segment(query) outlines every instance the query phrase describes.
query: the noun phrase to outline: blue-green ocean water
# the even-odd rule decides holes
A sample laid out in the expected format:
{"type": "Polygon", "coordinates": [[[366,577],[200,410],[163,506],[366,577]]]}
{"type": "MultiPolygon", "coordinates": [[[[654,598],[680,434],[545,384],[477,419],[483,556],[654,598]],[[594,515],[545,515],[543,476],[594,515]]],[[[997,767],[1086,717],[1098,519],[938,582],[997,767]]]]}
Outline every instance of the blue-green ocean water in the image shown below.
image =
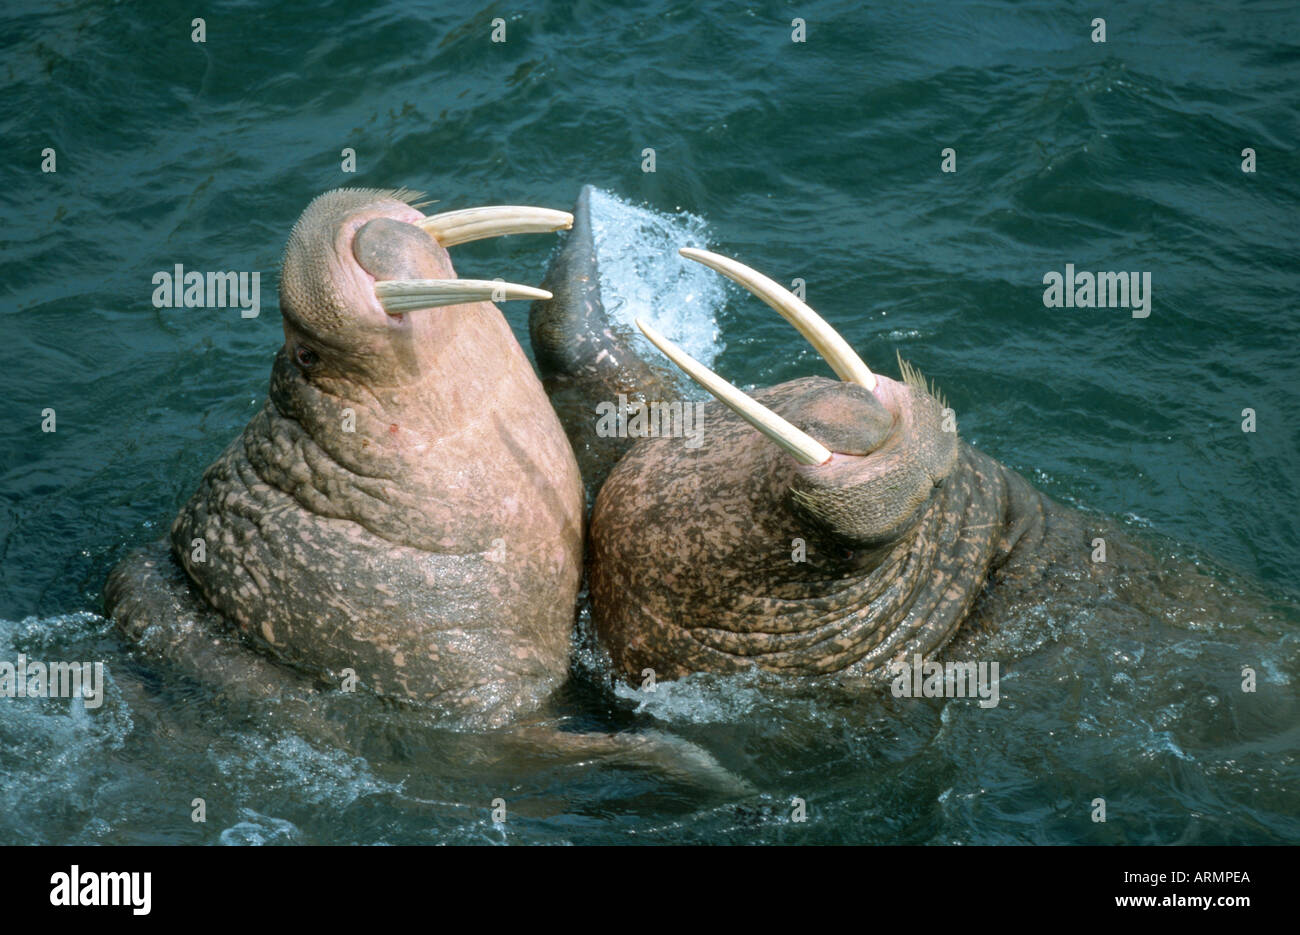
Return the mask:
{"type": "MultiPolygon", "coordinates": [[[[1297,566],[1300,562],[1297,405],[1300,12],[1292,2],[1081,5],[1061,2],[685,3],[654,0],[626,8],[594,3],[205,4],[207,43],[191,42],[193,4],[9,3],[0,22],[3,366],[0,370],[0,659],[104,659],[112,681],[104,707],[0,698],[0,842],[208,843],[669,842],[1300,842],[1297,566]],[[1010,623],[1003,642],[1027,657],[1004,674],[1000,707],[782,693],[755,679],[690,680],[649,697],[608,685],[598,658],[584,656],[558,706],[571,728],[663,731],[699,744],[755,790],[737,798],[624,764],[507,757],[488,740],[432,730],[394,713],[388,739],[340,745],[300,733],[269,711],[227,715],[196,687],[130,651],[97,613],[104,576],[126,549],[160,535],[209,463],[259,406],[280,335],[274,275],[288,228],[312,196],[337,185],[421,188],[446,209],[505,202],[567,207],[585,182],[785,281],[805,279],[808,298],[875,367],[893,375],[897,350],[942,387],[968,439],[1067,504],[1104,516],[1175,560],[1214,560],[1268,601],[1267,614],[1190,626],[1055,616],[1049,606],[1010,623]],[[153,307],[151,275],[179,263],[190,269],[263,271],[263,313],[153,307]],[[1080,269],[1151,271],[1153,311],[1044,308],[1042,276],[1069,263],[1080,269]],[[1107,42],[1091,42],[1093,16],[1106,17],[1107,42]],[[807,20],[807,42],[791,42],[792,17],[807,20]],[[789,821],[794,796],[807,801],[808,821],[789,821]],[[1242,666],[1256,670],[1258,691],[1241,692],[1242,666]],[[339,170],[344,147],[356,149],[357,172],[339,170]],[[207,823],[191,821],[193,798],[207,800],[207,823]],[[955,149],[957,172],[939,171],[943,148],[955,149]],[[57,173],[40,171],[44,148],[56,150],[57,173]],[[509,820],[493,822],[490,802],[505,798],[509,820]],[[506,20],[506,42],[491,42],[494,17],[506,20]],[[57,432],[40,431],[45,408],[56,410],[57,432]],[[1109,804],[1105,823],[1090,819],[1097,796],[1109,804]],[[1245,147],[1256,150],[1257,172],[1241,171],[1245,147]],[[1242,432],[1242,409],[1256,411],[1257,431],[1242,432]],[[656,172],[642,172],[644,148],[655,149],[656,172]]],[[[676,335],[711,348],[717,370],[743,386],[829,371],[756,301],[726,289],[675,318],[676,335]]],[[[521,236],[457,249],[461,275],[539,282],[554,239],[521,236]]],[[[527,307],[503,307],[525,345],[527,307]]]]}

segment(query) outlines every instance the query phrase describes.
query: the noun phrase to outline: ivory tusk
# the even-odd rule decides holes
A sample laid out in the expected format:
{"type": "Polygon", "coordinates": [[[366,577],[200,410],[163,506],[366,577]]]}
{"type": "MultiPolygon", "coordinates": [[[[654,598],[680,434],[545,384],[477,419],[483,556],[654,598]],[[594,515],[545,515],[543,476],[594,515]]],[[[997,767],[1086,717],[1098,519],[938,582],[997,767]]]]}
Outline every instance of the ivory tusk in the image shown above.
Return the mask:
{"type": "Polygon", "coordinates": [[[831,459],[831,452],[810,436],[774,412],[736,388],[691,357],[637,317],[635,323],[645,336],[666,356],[692,379],[803,464],[820,465],[831,459]]]}
{"type": "Polygon", "coordinates": [[[571,213],[556,210],[527,206],[504,205],[473,208],[439,213],[414,222],[432,236],[444,248],[481,239],[520,233],[545,233],[571,228],[574,219],[571,213]]]}
{"type": "Polygon", "coordinates": [[[551,299],[553,294],[545,290],[506,282],[463,279],[442,280],[422,279],[418,280],[388,280],[376,282],[375,293],[381,305],[390,314],[482,301],[495,301],[551,299]]]}
{"type": "Polygon", "coordinates": [[[791,292],[768,277],[733,259],[700,249],[686,247],[679,250],[680,255],[700,263],[726,276],[760,298],[799,330],[842,380],[859,384],[869,390],[875,390],[876,377],[848,343],[815,311],[791,292]]]}

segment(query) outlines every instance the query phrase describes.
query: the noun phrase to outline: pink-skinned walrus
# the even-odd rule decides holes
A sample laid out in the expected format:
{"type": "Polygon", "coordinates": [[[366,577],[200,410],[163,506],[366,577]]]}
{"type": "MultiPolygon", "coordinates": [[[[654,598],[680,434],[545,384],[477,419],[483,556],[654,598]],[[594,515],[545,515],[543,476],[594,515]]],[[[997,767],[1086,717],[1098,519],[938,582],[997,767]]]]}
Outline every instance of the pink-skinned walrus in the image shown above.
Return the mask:
{"type": "Polygon", "coordinates": [[[407,192],[340,188],[312,200],[289,235],[279,288],[285,342],[275,356],[266,404],[205,473],[164,539],[131,553],[112,571],[106,587],[106,608],[125,635],[205,678],[270,692],[286,680],[348,685],[428,707],[456,724],[499,727],[534,709],[565,679],[582,561],[582,487],[573,453],[535,374],[499,310],[489,300],[548,297],[546,292],[503,282],[458,279],[446,248],[483,237],[562,229],[572,222],[567,212],[511,206],[423,215],[407,192]]]}

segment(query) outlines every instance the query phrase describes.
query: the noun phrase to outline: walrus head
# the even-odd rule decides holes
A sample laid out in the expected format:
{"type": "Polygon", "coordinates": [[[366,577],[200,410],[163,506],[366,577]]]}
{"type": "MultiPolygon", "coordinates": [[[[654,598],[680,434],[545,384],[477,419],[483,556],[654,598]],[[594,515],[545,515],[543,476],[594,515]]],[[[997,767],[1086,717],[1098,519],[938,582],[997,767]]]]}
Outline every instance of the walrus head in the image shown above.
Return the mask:
{"type": "Polygon", "coordinates": [[[700,671],[730,672],[752,667],[805,676],[828,675],[847,682],[879,680],[890,661],[942,649],[968,613],[1004,549],[1009,480],[999,465],[958,441],[955,422],[936,393],[906,364],[898,381],[874,374],[841,337],[802,301],[769,279],[729,258],[685,248],[681,252],[739,282],[787,318],[819,351],[840,379],[806,377],[743,394],[643,323],[637,326],[662,352],[724,405],[705,405],[696,419],[709,424],[703,443],[692,448],[664,435],[639,439],[604,481],[592,512],[588,566],[593,621],[616,669],[631,680],[651,669],[660,680],[700,671]]]}
{"type": "Polygon", "coordinates": [[[426,217],[412,203],[419,194],[400,190],[340,189],[320,195],[309,205],[291,231],[284,255],[280,292],[287,351],[294,365],[310,379],[353,378],[373,387],[414,380],[439,353],[438,330],[441,323],[429,310],[487,300],[551,298],[548,291],[502,282],[456,278],[446,249],[456,244],[505,234],[562,230],[573,224],[567,212],[523,206],[498,206],[442,213],[426,217]]]}
{"type": "Polygon", "coordinates": [[[958,443],[954,420],[945,417],[945,405],[931,386],[900,358],[903,381],[874,374],[838,333],[802,300],[767,277],[729,258],[693,248],[682,248],[681,254],[719,271],[757,295],[799,329],[844,382],[822,384],[803,397],[791,419],[782,417],[712,373],[641,321],[636,324],[661,351],[712,394],[789,453],[798,463],[790,489],[790,507],[798,514],[849,548],[875,550],[901,537],[914,525],[957,463],[958,443]]]}

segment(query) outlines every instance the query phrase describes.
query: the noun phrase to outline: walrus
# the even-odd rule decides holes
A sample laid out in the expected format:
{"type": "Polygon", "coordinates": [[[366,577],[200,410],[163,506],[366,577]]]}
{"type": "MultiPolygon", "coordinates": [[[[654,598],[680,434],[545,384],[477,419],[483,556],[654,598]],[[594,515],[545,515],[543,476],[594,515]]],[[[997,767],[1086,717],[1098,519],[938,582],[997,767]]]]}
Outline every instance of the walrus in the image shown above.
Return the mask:
{"type": "MultiPolygon", "coordinates": [[[[705,405],[703,443],[693,447],[671,433],[628,441],[611,470],[606,456],[581,462],[587,484],[598,488],[589,522],[587,569],[592,622],[617,678],[642,686],[699,672],[728,673],[753,669],[857,689],[889,683],[918,660],[968,659],[980,651],[982,637],[1025,608],[1046,606],[1066,615],[1118,604],[1158,619],[1194,626],[1209,613],[1234,621],[1264,614],[1261,602],[1239,596],[1208,568],[1167,562],[1108,521],[1061,505],[1037,490],[1019,474],[959,439],[956,417],[935,388],[900,357],[898,380],[873,371],[825,321],[796,296],[759,272],[719,254],[685,247],[678,252],[740,283],[789,320],[825,359],[838,378],[805,377],[745,395],[638,319],[635,325],[666,357],[719,401],[705,405]]],[[[600,310],[598,279],[578,292],[585,301],[563,307],[557,299],[533,304],[534,353],[561,370],[549,383],[588,396],[585,412],[576,406],[570,436],[594,432],[594,405],[623,390],[623,375],[644,365],[626,360],[638,352],[631,334],[593,341],[610,327],[600,310]],[[585,337],[567,358],[538,348],[538,335],[585,337]],[[604,371],[584,349],[595,347],[619,361],[604,371]]],[[[587,245],[571,236],[552,270],[582,269],[587,245]]],[[[652,393],[672,385],[656,375],[652,393]]],[[[583,221],[580,198],[574,229],[583,221]]]]}
{"type": "Polygon", "coordinates": [[[424,216],[408,191],[339,189],[313,199],[292,229],[284,253],[280,289],[284,342],[273,360],[267,400],[243,431],[207,470],[163,540],[129,554],[109,575],[105,609],[126,636],[204,676],[272,691],[283,680],[363,687],[379,695],[425,706],[450,723],[495,728],[535,709],[565,677],[581,570],[583,495],[576,460],[538,379],[500,311],[488,301],[548,298],[546,291],[502,282],[457,279],[446,248],[483,237],[560,230],[573,222],[568,212],[505,205],[424,216]]]}
{"type": "Polygon", "coordinates": [[[639,405],[679,391],[671,374],[650,364],[632,347],[631,336],[614,329],[604,308],[591,211],[592,185],[582,186],[572,212],[573,220],[561,249],[553,256],[541,286],[552,295],[534,302],[529,315],[530,342],[543,384],[575,450],[589,496],[594,496],[605,476],[632,445],[636,438],[592,431],[592,401],[625,399],[639,405]]]}

